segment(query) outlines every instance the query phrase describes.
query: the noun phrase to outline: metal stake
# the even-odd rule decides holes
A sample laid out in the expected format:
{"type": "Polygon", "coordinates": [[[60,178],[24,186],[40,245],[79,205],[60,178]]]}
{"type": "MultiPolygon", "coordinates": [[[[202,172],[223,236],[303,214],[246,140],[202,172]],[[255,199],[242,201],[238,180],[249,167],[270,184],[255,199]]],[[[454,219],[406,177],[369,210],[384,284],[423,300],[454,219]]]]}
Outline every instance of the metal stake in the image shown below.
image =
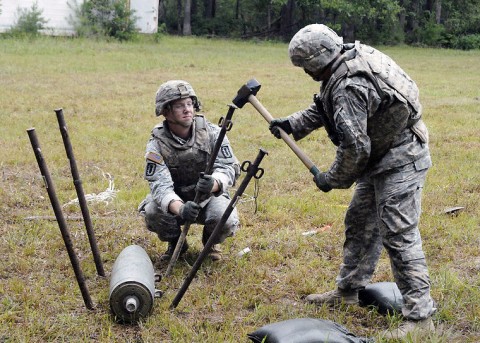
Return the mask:
{"type": "Polygon", "coordinates": [[[220,221],[217,224],[214,230],[205,245],[202,251],[195,262],[191,270],[185,279],[183,284],[171,304],[170,309],[176,308],[178,304],[187,290],[191,282],[195,276],[203,261],[205,259],[214,243],[220,234],[222,229],[229,217],[239,198],[247,187],[252,177],[258,179],[262,177],[264,170],[258,167],[263,158],[268,153],[261,148],[253,164],[246,160],[242,165],[242,170],[247,173],[241,184],[232,198],[220,221]]]}
{"type": "Polygon", "coordinates": [[[56,217],[73,269],[85,304],[88,310],[92,310],[93,306],[81,267],[77,256],[74,250],[73,246],[64,216],[60,204],[56,195],[55,189],[46,164],[44,160],[34,128],[27,129],[27,132],[38,164],[47,189],[48,195],[56,217]]]}
{"type": "Polygon", "coordinates": [[[95,236],[92,222],[83,189],[82,182],[80,178],[74,155],[72,146],[63,114],[63,110],[61,108],[55,110],[67,155],[70,163],[70,167],[73,180],[79,202],[87,233],[90,245],[93,255],[98,275],[104,277],[105,273],[100,255],[95,236]]]}

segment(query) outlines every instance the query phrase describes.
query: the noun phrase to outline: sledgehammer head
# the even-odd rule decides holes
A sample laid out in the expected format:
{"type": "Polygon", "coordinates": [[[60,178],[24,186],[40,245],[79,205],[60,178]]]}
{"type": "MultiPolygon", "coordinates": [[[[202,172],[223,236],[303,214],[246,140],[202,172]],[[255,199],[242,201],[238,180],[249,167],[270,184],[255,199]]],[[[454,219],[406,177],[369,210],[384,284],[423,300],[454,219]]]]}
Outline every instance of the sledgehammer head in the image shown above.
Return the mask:
{"type": "Polygon", "coordinates": [[[247,83],[240,88],[238,92],[236,97],[232,101],[234,105],[235,105],[239,108],[242,108],[248,101],[249,96],[252,95],[256,95],[260,88],[261,88],[261,84],[255,79],[250,79],[247,83]]]}

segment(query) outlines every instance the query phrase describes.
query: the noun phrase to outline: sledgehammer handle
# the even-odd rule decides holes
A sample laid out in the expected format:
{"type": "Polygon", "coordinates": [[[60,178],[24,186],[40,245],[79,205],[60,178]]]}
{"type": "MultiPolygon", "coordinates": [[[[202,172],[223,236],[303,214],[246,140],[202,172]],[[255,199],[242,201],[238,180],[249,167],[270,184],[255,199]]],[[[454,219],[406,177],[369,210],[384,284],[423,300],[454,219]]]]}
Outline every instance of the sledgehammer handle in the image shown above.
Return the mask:
{"type": "MultiPolygon", "coordinates": [[[[310,159],[298,146],[295,142],[286,132],[279,128],[281,137],[285,142],[309,170],[314,176],[320,173],[320,171],[310,159]]],[[[269,123],[274,119],[268,111],[258,100],[255,95],[250,95],[248,100],[257,111],[263,116],[265,120],[269,123]]]]}

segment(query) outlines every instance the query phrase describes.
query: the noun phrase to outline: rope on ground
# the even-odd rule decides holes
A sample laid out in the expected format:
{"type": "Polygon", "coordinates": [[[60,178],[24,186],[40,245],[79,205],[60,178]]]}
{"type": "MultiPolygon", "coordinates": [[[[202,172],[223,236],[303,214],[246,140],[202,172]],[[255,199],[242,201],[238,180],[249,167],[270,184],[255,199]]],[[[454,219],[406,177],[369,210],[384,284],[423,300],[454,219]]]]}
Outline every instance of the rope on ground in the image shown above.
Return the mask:
{"type": "MultiPolygon", "coordinates": [[[[96,194],[97,193],[86,194],[85,197],[87,203],[94,203],[103,202],[108,205],[116,196],[119,190],[115,190],[114,177],[109,173],[105,172],[99,168],[94,167],[100,170],[104,178],[107,179],[109,184],[106,190],[100,193],[96,194]]],[[[71,200],[62,206],[65,207],[74,204],[78,204],[79,202],[78,198],[71,200]]]]}

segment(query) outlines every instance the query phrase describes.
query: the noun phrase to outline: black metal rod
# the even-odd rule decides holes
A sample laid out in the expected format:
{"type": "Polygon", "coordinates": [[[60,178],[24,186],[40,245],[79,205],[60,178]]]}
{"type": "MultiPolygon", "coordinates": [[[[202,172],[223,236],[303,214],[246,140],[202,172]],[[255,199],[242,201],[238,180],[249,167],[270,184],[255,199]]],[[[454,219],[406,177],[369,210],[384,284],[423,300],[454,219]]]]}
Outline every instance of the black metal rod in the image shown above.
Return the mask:
{"type": "MultiPolygon", "coordinates": [[[[214,163],[217,157],[218,153],[220,149],[227,131],[231,126],[231,119],[235,110],[237,107],[231,104],[227,113],[226,117],[223,122],[220,132],[209,160],[204,173],[208,175],[212,173],[214,163]]],[[[169,276],[178,258],[183,246],[191,224],[188,220],[184,225],[184,227],[177,242],[177,243],[166,270],[165,276],[169,276]]],[[[195,203],[198,203],[202,194],[200,192],[196,192],[194,200],[195,203]]]]}
{"type": "Polygon", "coordinates": [[[257,173],[259,165],[263,158],[268,153],[261,148],[254,162],[249,167],[246,175],[230,202],[220,220],[213,231],[200,254],[191,269],[184,282],[171,304],[170,309],[176,308],[196,274],[201,265],[220,234],[222,229],[236,205],[238,198],[242,195],[249,183],[252,177],[255,177],[257,173]]]}
{"type": "Polygon", "coordinates": [[[81,267],[77,256],[74,250],[73,246],[61,206],[56,195],[55,189],[46,164],[42,154],[34,128],[27,129],[27,131],[41,174],[44,180],[48,195],[58,223],[73,269],[85,304],[88,309],[92,310],[93,306],[81,267]]]}
{"type": "Polygon", "coordinates": [[[71,172],[78,199],[82,214],[90,245],[96,267],[97,273],[100,276],[104,277],[105,273],[97,244],[92,222],[90,215],[81,180],[80,178],[73,151],[62,109],[56,109],[55,111],[59,125],[65,148],[68,159],[69,159],[71,172]]]}

